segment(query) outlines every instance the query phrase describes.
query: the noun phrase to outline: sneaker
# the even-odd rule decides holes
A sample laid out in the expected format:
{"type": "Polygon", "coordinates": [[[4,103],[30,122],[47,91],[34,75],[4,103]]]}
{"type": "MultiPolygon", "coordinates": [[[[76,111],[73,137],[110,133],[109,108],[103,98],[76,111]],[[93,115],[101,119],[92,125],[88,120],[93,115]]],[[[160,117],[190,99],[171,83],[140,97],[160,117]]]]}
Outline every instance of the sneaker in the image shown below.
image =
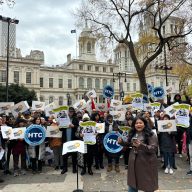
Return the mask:
{"type": "Polygon", "coordinates": [[[192,171],[191,170],[187,172],[186,175],[192,175],[192,171]]]}
{"type": "Polygon", "coordinates": [[[183,157],[182,154],[179,154],[179,157],[182,158],[183,157]]]}
{"type": "Polygon", "coordinates": [[[16,170],[14,173],[14,177],[19,176],[19,174],[16,170]]]}
{"type": "Polygon", "coordinates": [[[173,171],[170,167],[169,172],[171,174],[173,174],[173,171]]]}
{"type": "Polygon", "coordinates": [[[164,172],[166,174],[170,173],[169,172],[169,169],[167,167],[164,172]]]}

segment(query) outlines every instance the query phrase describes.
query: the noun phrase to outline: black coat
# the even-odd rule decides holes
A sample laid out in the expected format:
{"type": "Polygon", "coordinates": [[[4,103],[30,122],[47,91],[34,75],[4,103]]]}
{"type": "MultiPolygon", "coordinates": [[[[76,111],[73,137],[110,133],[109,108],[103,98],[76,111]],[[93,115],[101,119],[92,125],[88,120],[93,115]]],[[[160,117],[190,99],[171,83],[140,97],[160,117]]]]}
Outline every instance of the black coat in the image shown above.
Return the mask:
{"type": "MultiPolygon", "coordinates": [[[[75,127],[70,129],[72,129],[71,136],[71,140],[77,140],[78,139],[75,134],[79,125],[79,122],[77,118],[75,117],[73,117],[71,121],[71,122],[74,126],[75,127]]],[[[62,131],[62,141],[64,144],[67,140],[66,136],[67,138],[66,133],[66,128],[63,128],[59,130],[62,131]]]]}

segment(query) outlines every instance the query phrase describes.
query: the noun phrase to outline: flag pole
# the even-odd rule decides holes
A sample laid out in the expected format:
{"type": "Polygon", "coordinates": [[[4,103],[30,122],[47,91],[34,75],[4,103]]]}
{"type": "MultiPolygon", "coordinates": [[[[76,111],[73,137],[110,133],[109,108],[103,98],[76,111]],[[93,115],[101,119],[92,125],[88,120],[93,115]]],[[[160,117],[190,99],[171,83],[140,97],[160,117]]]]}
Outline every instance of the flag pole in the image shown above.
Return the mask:
{"type": "Polygon", "coordinates": [[[77,45],[78,47],[77,42],[77,30],[76,33],[76,60],[77,58],[77,45]]]}

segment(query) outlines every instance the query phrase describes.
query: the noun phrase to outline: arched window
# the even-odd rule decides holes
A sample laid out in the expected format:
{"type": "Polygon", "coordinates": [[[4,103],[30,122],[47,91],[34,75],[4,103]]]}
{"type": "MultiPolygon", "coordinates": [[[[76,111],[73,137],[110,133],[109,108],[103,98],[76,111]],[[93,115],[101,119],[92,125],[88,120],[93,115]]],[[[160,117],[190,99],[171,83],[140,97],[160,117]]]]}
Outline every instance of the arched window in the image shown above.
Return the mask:
{"type": "Polygon", "coordinates": [[[87,44],[87,53],[91,53],[91,43],[89,41],[87,44]]]}
{"type": "Polygon", "coordinates": [[[95,79],[95,87],[96,89],[100,89],[100,79],[95,79]]]}
{"type": "Polygon", "coordinates": [[[82,89],[84,88],[84,79],[85,78],[81,77],[79,79],[79,88],[82,89]]]}
{"type": "Polygon", "coordinates": [[[88,89],[92,89],[93,88],[92,85],[92,80],[93,79],[89,78],[87,80],[87,87],[88,89]]]}
{"type": "Polygon", "coordinates": [[[63,105],[63,100],[64,100],[62,96],[61,97],[60,95],[58,104],[61,106],[63,105]]]}
{"type": "Polygon", "coordinates": [[[105,79],[103,79],[103,86],[104,88],[107,84],[107,80],[105,79]]]}
{"type": "Polygon", "coordinates": [[[53,96],[50,96],[49,99],[49,104],[53,102],[54,100],[53,96]]]}

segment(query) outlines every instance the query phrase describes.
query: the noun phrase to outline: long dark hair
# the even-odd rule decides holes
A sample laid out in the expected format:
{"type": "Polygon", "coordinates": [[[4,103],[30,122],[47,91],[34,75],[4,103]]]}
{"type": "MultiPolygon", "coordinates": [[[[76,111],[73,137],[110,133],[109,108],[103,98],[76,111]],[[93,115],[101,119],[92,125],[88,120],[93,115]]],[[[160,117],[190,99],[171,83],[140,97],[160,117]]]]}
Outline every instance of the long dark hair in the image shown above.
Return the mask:
{"type": "Polygon", "coordinates": [[[129,138],[128,141],[131,142],[131,139],[135,136],[136,132],[136,130],[135,125],[137,120],[140,120],[144,122],[144,127],[143,131],[144,139],[144,143],[148,144],[148,138],[152,136],[154,134],[148,124],[147,120],[141,116],[137,116],[133,121],[132,124],[132,128],[129,134],[129,138]]]}

